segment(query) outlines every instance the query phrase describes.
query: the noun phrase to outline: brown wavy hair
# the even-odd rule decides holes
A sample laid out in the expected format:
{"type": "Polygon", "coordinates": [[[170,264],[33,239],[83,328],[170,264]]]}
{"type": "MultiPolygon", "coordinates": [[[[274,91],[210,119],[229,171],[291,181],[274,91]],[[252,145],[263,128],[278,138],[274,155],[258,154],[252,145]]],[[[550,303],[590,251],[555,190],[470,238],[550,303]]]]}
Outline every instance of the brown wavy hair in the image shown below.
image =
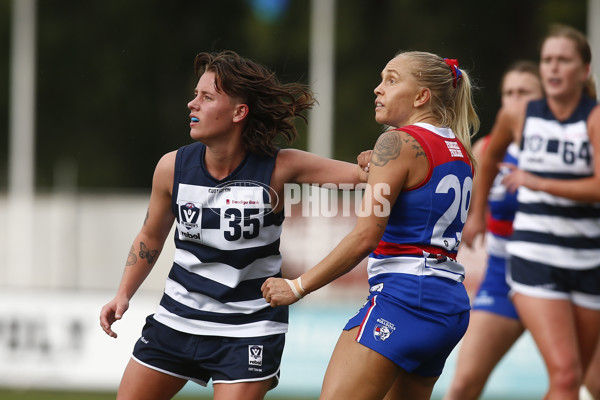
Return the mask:
{"type": "Polygon", "coordinates": [[[242,141],[246,151],[262,155],[272,155],[276,150],[275,142],[278,136],[282,138],[290,145],[297,137],[297,130],[294,123],[297,116],[308,124],[307,119],[303,112],[313,107],[316,101],[310,88],[306,85],[299,83],[281,83],[273,72],[264,66],[228,50],[218,53],[209,53],[203,52],[196,55],[194,63],[194,71],[198,78],[207,71],[213,72],[215,76],[215,87],[218,92],[224,93],[233,98],[240,99],[243,103],[248,105],[249,113],[242,135],[242,141]]]}

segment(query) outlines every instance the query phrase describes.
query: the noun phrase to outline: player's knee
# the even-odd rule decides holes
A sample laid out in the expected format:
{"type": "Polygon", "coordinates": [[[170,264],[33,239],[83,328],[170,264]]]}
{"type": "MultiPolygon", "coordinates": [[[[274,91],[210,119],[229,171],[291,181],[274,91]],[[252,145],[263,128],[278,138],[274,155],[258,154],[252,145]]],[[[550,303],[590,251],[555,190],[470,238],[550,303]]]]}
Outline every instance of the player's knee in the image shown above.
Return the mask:
{"type": "Polygon", "coordinates": [[[550,373],[550,384],[562,392],[574,392],[578,391],[580,386],[582,383],[582,376],[580,368],[573,366],[565,366],[555,370],[550,373]]]}
{"type": "Polygon", "coordinates": [[[443,400],[462,400],[477,399],[480,392],[480,385],[475,384],[473,380],[461,378],[455,378],[452,382],[443,400]]]}

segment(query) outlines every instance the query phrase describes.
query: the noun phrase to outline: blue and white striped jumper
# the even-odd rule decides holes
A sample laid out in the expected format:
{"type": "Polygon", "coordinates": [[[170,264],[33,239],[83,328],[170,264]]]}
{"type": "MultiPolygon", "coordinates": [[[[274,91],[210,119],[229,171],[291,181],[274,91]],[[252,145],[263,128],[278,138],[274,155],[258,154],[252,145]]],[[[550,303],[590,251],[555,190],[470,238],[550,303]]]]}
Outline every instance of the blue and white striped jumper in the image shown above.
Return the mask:
{"type": "MultiPolygon", "coordinates": [[[[513,264],[522,261],[533,264],[542,264],[553,267],[572,270],[586,270],[600,267],[600,203],[591,203],[579,202],[540,191],[531,190],[525,187],[520,187],[518,193],[519,207],[513,224],[514,232],[507,246],[513,264]]],[[[571,116],[565,121],[558,121],[551,112],[545,99],[529,103],[523,131],[522,147],[519,158],[519,168],[542,177],[562,179],[575,179],[594,176],[594,152],[588,136],[587,119],[591,111],[597,104],[596,100],[583,96],[578,106],[571,116]]]]}
{"type": "Polygon", "coordinates": [[[177,151],[172,200],[172,208],[176,218],[175,244],[176,248],[174,262],[167,279],[164,293],[154,319],[178,331],[199,335],[234,337],[254,337],[286,333],[288,328],[288,307],[272,307],[262,298],[261,285],[268,277],[281,277],[281,257],[279,247],[284,213],[273,214],[269,186],[277,154],[271,157],[248,154],[236,170],[223,180],[217,180],[208,173],[204,161],[206,147],[198,142],[181,148],[177,151]]]}

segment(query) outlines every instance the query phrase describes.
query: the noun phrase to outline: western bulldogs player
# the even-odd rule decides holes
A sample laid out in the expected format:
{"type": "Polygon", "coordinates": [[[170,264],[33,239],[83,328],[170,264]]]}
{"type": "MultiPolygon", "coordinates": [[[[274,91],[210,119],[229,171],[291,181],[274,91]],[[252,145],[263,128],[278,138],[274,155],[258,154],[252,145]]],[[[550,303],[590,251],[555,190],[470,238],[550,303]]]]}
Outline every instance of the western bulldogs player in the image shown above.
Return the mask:
{"type": "Polygon", "coordinates": [[[263,284],[263,295],[274,306],[293,303],[305,294],[318,289],[351,269],[367,255],[370,293],[367,303],[347,324],[339,339],[326,372],[321,399],[429,399],[447,357],[466,331],[469,318],[469,298],[463,285],[464,267],[455,260],[470,201],[473,172],[470,135],[479,128],[479,120],[473,108],[469,78],[456,62],[427,52],[403,52],[392,58],[381,73],[381,82],[375,89],[375,117],[377,122],[394,128],[383,133],[376,142],[370,161],[368,187],[363,198],[363,210],[354,229],[324,260],[292,282],[271,278],[263,284]]]}

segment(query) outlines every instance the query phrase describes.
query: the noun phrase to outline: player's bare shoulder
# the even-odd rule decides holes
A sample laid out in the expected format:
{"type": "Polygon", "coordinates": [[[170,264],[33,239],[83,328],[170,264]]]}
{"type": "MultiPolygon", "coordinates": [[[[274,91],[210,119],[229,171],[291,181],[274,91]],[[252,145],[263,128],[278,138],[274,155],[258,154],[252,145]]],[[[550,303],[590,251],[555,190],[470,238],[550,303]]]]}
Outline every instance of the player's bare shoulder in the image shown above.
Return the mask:
{"type": "Polygon", "coordinates": [[[390,130],[381,134],[376,143],[371,158],[371,162],[373,165],[382,167],[386,165],[391,161],[397,159],[401,154],[405,157],[412,158],[426,157],[426,154],[421,145],[413,136],[408,133],[401,130],[390,130]]]}
{"type": "Polygon", "coordinates": [[[296,149],[280,149],[277,155],[271,182],[273,184],[290,182],[293,181],[294,177],[298,170],[302,162],[301,151],[296,149]]]}
{"type": "Polygon", "coordinates": [[[174,179],[175,165],[177,151],[173,151],[166,154],[161,157],[157,164],[154,172],[153,183],[153,187],[157,187],[166,190],[170,193],[172,191],[172,187],[174,179]]]}
{"type": "Polygon", "coordinates": [[[508,130],[514,135],[521,132],[524,126],[525,121],[527,114],[526,115],[527,105],[516,104],[511,106],[505,106],[501,107],[497,114],[496,123],[498,126],[503,127],[508,130]]]}
{"type": "Polygon", "coordinates": [[[167,169],[174,168],[176,157],[178,150],[175,150],[170,152],[163,155],[159,160],[157,164],[157,169],[162,168],[167,169]]]}
{"type": "Polygon", "coordinates": [[[587,125],[588,127],[588,133],[590,136],[590,138],[597,139],[600,134],[600,103],[593,108],[588,117],[587,125]]]}

